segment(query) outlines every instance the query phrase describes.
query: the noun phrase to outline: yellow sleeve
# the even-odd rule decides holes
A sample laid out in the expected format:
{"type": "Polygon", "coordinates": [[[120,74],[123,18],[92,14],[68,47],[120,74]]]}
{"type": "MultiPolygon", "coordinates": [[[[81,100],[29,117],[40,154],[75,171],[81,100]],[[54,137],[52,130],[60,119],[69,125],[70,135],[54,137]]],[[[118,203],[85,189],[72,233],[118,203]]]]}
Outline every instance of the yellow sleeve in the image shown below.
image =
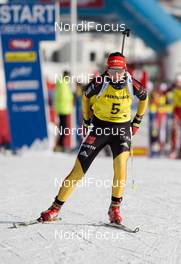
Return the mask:
{"type": "Polygon", "coordinates": [[[137,108],[137,115],[139,116],[143,116],[146,110],[148,102],[148,94],[145,100],[139,100],[137,108]]]}

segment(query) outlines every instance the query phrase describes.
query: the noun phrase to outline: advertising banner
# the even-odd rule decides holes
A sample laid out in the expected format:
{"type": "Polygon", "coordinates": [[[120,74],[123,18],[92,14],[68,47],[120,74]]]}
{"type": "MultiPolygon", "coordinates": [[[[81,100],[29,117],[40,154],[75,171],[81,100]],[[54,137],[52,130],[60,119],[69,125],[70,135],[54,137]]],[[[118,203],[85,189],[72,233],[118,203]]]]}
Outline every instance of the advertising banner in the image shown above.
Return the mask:
{"type": "Polygon", "coordinates": [[[42,40],[55,40],[55,34],[54,27],[55,19],[55,4],[8,4],[4,5],[0,5],[0,25],[1,37],[2,51],[4,66],[7,97],[7,105],[9,118],[12,150],[20,149],[23,145],[31,146],[36,139],[42,140],[47,139],[47,127],[44,96],[41,69],[41,63],[39,51],[39,42],[42,40]]]}

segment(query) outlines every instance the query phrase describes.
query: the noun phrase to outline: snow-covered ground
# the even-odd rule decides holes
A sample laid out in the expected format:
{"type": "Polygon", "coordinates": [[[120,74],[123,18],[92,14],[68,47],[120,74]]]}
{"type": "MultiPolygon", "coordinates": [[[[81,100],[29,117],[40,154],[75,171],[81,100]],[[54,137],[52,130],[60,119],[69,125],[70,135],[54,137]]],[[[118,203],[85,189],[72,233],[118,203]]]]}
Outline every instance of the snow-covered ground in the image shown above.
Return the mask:
{"type": "Polygon", "coordinates": [[[109,183],[113,175],[111,158],[100,157],[95,160],[86,176],[86,180],[77,186],[76,190],[64,206],[61,214],[63,221],[52,224],[40,224],[11,230],[12,222],[33,219],[39,216],[41,211],[49,207],[59,188],[58,185],[71,168],[75,159],[75,155],[46,153],[30,153],[19,156],[0,156],[0,264],[59,264],[67,263],[72,264],[95,263],[114,264],[118,263],[131,264],[181,264],[181,161],[175,161],[160,159],[133,158],[133,172],[136,183],[135,191],[131,187],[131,161],[129,161],[128,178],[122,209],[123,223],[131,227],[140,226],[140,232],[133,234],[118,230],[94,225],[102,221],[107,222],[107,211],[110,203],[111,187],[109,183]]]}

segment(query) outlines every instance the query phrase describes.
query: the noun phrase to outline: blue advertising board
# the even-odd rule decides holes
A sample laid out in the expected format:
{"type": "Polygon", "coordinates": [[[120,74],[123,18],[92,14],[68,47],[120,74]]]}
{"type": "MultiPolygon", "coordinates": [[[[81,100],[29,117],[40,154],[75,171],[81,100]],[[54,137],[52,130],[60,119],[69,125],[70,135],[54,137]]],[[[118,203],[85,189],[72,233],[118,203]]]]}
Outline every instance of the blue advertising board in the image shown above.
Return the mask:
{"type": "Polygon", "coordinates": [[[12,149],[16,150],[25,145],[30,147],[36,139],[43,140],[48,138],[44,96],[41,69],[41,63],[39,51],[39,42],[42,40],[55,40],[55,33],[54,28],[56,8],[55,4],[7,4],[3,5],[0,5],[0,25],[2,49],[7,93],[7,105],[8,109],[12,149]]]}

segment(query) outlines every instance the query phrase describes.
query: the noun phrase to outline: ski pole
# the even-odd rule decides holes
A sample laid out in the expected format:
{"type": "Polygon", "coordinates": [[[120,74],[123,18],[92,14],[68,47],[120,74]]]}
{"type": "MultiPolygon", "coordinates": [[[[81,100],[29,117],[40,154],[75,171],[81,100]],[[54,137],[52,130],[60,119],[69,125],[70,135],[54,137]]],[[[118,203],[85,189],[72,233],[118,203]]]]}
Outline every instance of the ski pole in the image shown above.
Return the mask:
{"type": "Polygon", "coordinates": [[[134,177],[133,168],[133,159],[134,155],[133,150],[133,142],[131,139],[130,155],[131,153],[131,170],[132,184],[131,189],[134,190],[136,189],[134,177]]]}
{"type": "Polygon", "coordinates": [[[126,35],[128,38],[130,35],[130,29],[126,28],[125,29],[122,33],[123,33],[122,47],[121,53],[123,54],[124,50],[125,40],[126,35]]]}

